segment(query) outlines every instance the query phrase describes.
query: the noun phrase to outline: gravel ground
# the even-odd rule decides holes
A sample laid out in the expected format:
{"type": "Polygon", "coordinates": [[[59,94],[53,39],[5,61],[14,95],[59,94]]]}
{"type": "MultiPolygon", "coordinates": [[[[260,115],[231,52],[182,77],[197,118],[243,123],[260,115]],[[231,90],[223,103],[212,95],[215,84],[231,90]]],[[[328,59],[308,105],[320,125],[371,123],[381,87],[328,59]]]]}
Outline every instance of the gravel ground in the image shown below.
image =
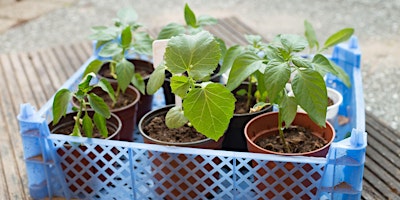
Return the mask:
{"type": "Polygon", "coordinates": [[[330,0],[326,1],[300,0],[283,1],[279,0],[255,0],[251,1],[231,0],[196,1],[172,0],[167,1],[153,0],[132,0],[118,1],[111,4],[105,0],[77,0],[75,4],[69,5],[3,33],[0,37],[0,53],[15,51],[27,51],[65,43],[71,43],[86,40],[90,32],[89,27],[109,23],[119,8],[130,5],[136,9],[140,17],[140,21],[146,26],[150,28],[162,26],[172,21],[177,22],[183,22],[183,6],[186,1],[197,14],[206,14],[216,17],[221,17],[235,15],[267,39],[270,39],[278,33],[303,33],[303,20],[307,19],[312,22],[321,41],[335,31],[345,27],[354,27],[362,50],[362,65],[365,101],[367,110],[372,112],[381,119],[395,129],[400,128],[400,84],[397,78],[400,74],[399,60],[400,44],[399,24],[400,14],[400,0],[385,1],[381,0],[330,0]]]}

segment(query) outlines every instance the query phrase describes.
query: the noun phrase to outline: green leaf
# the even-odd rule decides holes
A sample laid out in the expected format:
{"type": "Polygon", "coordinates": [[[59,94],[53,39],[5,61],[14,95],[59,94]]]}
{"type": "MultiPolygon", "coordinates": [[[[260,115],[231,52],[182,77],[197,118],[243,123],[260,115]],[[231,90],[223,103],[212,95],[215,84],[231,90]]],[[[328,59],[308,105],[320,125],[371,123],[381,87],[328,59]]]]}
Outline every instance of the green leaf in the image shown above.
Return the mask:
{"type": "Polygon", "coordinates": [[[121,43],[123,48],[128,48],[132,41],[132,34],[130,26],[128,26],[122,31],[121,36],[121,43]]]}
{"type": "Polygon", "coordinates": [[[85,112],[85,114],[82,120],[83,133],[84,132],[86,136],[86,137],[91,138],[93,137],[93,124],[91,118],[89,117],[87,112],[85,112]]]}
{"type": "Polygon", "coordinates": [[[116,99],[114,90],[112,86],[108,80],[103,78],[98,82],[98,85],[101,89],[107,93],[114,103],[115,101],[116,103],[116,99]]]}
{"type": "Polygon", "coordinates": [[[316,70],[323,76],[328,72],[333,74],[336,75],[337,73],[333,66],[331,64],[329,60],[324,56],[320,54],[316,54],[313,58],[312,63],[315,69],[316,70]]]}
{"type": "Polygon", "coordinates": [[[117,14],[118,18],[125,24],[128,24],[133,23],[138,20],[138,16],[136,12],[133,8],[124,8],[120,10],[119,10],[117,14]]]}
{"type": "Polygon", "coordinates": [[[170,23],[162,28],[162,29],[159,33],[157,38],[158,40],[165,39],[170,39],[171,37],[179,35],[185,33],[185,27],[183,25],[175,23],[170,23]]]}
{"type": "Polygon", "coordinates": [[[184,15],[185,21],[187,25],[193,27],[197,27],[197,22],[196,17],[194,13],[191,9],[187,3],[186,2],[184,9],[184,15]]]}
{"type": "Polygon", "coordinates": [[[103,57],[112,57],[118,54],[122,53],[123,49],[118,45],[119,44],[114,42],[110,42],[105,44],[98,54],[103,57]]]}
{"type": "Polygon", "coordinates": [[[217,24],[218,22],[219,21],[215,18],[207,15],[200,15],[198,18],[198,25],[202,26],[213,25],[217,24]]]}
{"type": "Polygon", "coordinates": [[[354,33],[354,29],[352,28],[345,28],[333,34],[325,41],[324,46],[322,50],[324,50],[335,45],[348,40],[353,34],[354,33]]]}
{"type": "Polygon", "coordinates": [[[316,35],[315,31],[311,23],[306,20],[304,22],[305,32],[305,36],[308,42],[309,48],[311,49],[315,47],[318,49],[319,49],[319,44],[316,35]]]}
{"type": "Polygon", "coordinates": [[[322,76],[316,71],[309,69],[305,69],[303,70],[299,70],[298,72],[292,81],[292,88],[297,102],[308,114],[312,120],[320,126],[325,126],[326,120],[326,115],[328,103],[327,91],[325,83],[322,76]]]}
{"type": "Polygon", "coordinates": [[[312,70],[312,66],[311,62],[307,59],[306,59],[299,57],[296,56],[292,57],[292,60],[293,64],[299,68],[311,68],[312,70]]]}
{"type": "Polygon", "coordinates": [[[350,78],[346,72],[340,67],[330,60],[329,60],[332,67],[335,69],[336,72],[337,73],[333,75],[337,76],[347,87],[351,87],[351,83],[350,78]]]}
{"type": "Polygon", "coordinates": [[[281,43],[285,49],[289,52],[299,52],[303,50],[308,44],[307,40],[303,37],[298,35],[286,34],[282,34],[284,35],[280,35],[280,39],[281,43]]]}
{"type": "Polygon", "coordinates": [[[152,46],[153,40],[148,33],[144,32],[136,32],[138,33],[134,34],[134,41],[133,48],[134,46],[134,51],[139,54],[150,55],[152,55],[152,46]]]}
{"type": "Polygon", "coordinates": [[[88,100],[91,108],[97,113],[106,118],[108,118],[110,117],[110,113],[108,105],[106,104],[102,98],[93,93],[89,93],[88,96],[88,100]]]}
{"type": "Polygon", "coordinates": [[[236,94],[236,95],[243,96],[247,94],[247,90],[245,89],[241,89],[237,91],[236,94]]]}
{"type": "Polygon", "coordinates": [[[103,64],[103,62],[101,61],[96,59],[96,60],[91,61],[87,67],[86,68],[83,74],[83,77],[92,72],[94,73],[98,73],[98,72],[103,64]]]}
{"type": "Polygon", "coordinates": [[[227,128],[231,118],[233,117],[233,114],[236,100],[231,92],[222,85],[217,83],[210,83],[200,88],[195,88],[190,91],[187,95],[183,102],[184,113],[196,130],[205,135],[205,136],[214,140],[218,140],[224,133],[227,128]]]}
{"type": "Polygon", "coordinates": [[[184,126],[188,121],[188,120],[184,115],[184,113],[181,107],[176,106],[174,107],[173,107],[167,112],[166,117],[166,123],[167,127],[171,129],[174,128],[178,128],[184,126]]]}
{"type": "Polygon", "coordinates": [[[228,79],[226,87],[231,91],[238,87],[238,86],[252,74],[261,69],[265,67],[264,60],[262,59],[254,53],[252,52],[246,52],[243,54],[239,55],[233,63],[228,79]]]}
{"type": "Polygon", "coordinates": [[[282,62],[275,60],[271,60],[267,65],[264,75],[265,75],[265,81],[266,89],[268,93],[270,100],[271,103],[279,103],[279,100],[280,94],[285,87],[286,83],[288,82],[290,77],[291,71],[289,64],[286,62],[282,62]]]}
{"type": "Polygon", "coordinates": [[[95,113],[93,117],[93,120],[95,125],[100,132],[100,134],[101,134],[103,138],[107,138],[108,136],[107,124],[106,119],[105,117],[98,113],[95,113]]]}
{"type": "Polygon", "coordinates": [[[281,104],[279,107],[279,112],[281,112],[282,117],[282,121],[286,122],[285,123],[286,128],[290,126],[294,119],[296,115],[297,111],[297,103],[295,98],[294,97],[290,97],[286,95],[283,95],[283,99],[281,104]]]}
{"type": "Polygon", "coordinates": [[[225,43],[224,40],[220,39],[222,38],[215,37],[215,39],[219,44],[219,46],[221,50],[221,57],[224,57],[226,53],[227,48],[225,43]]]}
{"type": "Polygon", "coordinates": [[[57,124],[62,117],[63,116],[65,116],[68,106],[72,98],[73,94],[67,89],[60,89],[55,95],[53,102],[52,112],[53,116],[53,125],[57,124]]]}
{"type": "Polygon", "coordinates": [[[244,51],[243,47],[242,47],[238,45],[234,45],[227,50],[223,59],[223,63],[219,72],[218,75],[220,75],[224,73],[230,69],[231,69],[234,62],[237,57],[244,51]]]}
{"type": "Polygon", "coordinates": [[[72,131],[71,136],[83,137],[82,136],[80,130],[80,128],[79,123],[74,123],[73,133],[72,131]]]}
{"type": "Polygon", "coordinates": [[[248,43],[253,47],[258,47],[262,41],[262,37],[258,35],[245,35],[245,38],[248,43]]]}
{"type": "Polygon", "coordinates": [[[133,77],[132,78],[131,82],[135,88],[136,88],[142,93],[140,94],[145,94],[145,83],[142,76],[138,73],[135,73],[133,77]]]}
{"type": "Polygon", "coordinates": [[[201,80],[209,75],[216,69],[221,55],[220,52],[221,51],[218,43],[210,33],[206,31],[202,31],[197,34],[193,35],[182,35],[171,38],[168,43],[164,57],[165,59],[166,65],[170,72],[174,74],[178,74],[183,73],[187,71],[189,76],[196,80],[201,80]]]}
{"type": "Polygon", "coordinates": [[[147,93],[150,95],[154,94],[160,88],[164,82],[165,78],[165,66],[162,64],[156,68],[150,76],[147,85],[147,93]]]}
{"type": "Polygon", "coordinates": [[[102,41],[108,41],[113,40],[116,36],[114,34],[107,32],[103,30],[101,31],[99,31],[95,32],[87,37],[91,40],[102,41]]]}
{"type": "Polygon", "coordinates": [[[176,76],[172,76],[170,82],[171,80],[171,88],[173,93],[181,97],[181,98],[185,98],[186,95],[190,87],[190,83],[188,77],[184,76],[178,76],[174,75],[176,76]]]}
{"type": "Polygon", "coordinates": [[[134,75],[134,65],[130,62],[125,59],[124,58],[121,62],[117,63],[116,67],[117,81],[123,93],[124,93],[126,89],[129,85],[131,82],[132,78],[134,75]]]}
{"type": "Polygon", "coordinates": [[[90,83],[93,77],[96,77],[96,73],[95,75],[92,71],[92,73],[90,73],[84,76],[80,83],[79,82],[78,89],[81,91],[85,93],[91,90],[90,83]]]}

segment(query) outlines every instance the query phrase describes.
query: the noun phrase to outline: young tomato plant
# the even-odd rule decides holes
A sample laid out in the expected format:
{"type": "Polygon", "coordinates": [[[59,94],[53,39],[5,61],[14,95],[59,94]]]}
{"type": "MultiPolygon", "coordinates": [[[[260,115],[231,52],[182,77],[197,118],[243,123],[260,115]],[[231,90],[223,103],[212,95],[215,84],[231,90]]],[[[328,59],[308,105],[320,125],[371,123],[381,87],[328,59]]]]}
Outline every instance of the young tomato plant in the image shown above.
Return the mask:
{"type": "Polygon", "coordinates": [[[75,121],[73,131],[71,134],[73,136],[77,136],[81,137],[83,132],[85,136],[91,138],[93,135],[93,130],[95,126],[98,130],[103,138],[107,138],[108,134],[106,126],[106,119],[110,118],[110,113],[109,109],[107,105],[102,98],[93,93],[89,93],[96,87],[99,87],[109,94],[110,98],[115,101],[114,92],[109,82],[105,79],[101,79],[97,84],[93,85],[90,84],[91,80],[96,76],[94,73],[88,73],[82,80],[79,84],[77,91],[73,92],[67,89],[62,89],[57,92],[54,97],[52,113],[53,113],[53,125],[57,124],[62,117],[66,115],[67,109],[69,104],[73,98],[77,99],[79,103],[79,107],[74,109],[77,113],[74,119],[75,121]],[[88,114],[88,106],[94,110],[95,113],[92,119],[88,114]]]}
{"type": "Polygon", "coordinates": [[[139,73],[135,73],[135,68],[134,64],[128,61],[125,56],[131,53],[135,53],[147,55],[152,55],[152,40],[148,33],[138,30],[142,26],[136,22],[137,18],[136,12],[132,9],[124,9],[118,12],[118,17],[115,21],[113,26],[108,27],[104,26],[98,26],[91,28],[94,32],[89,38],[97,41],[97,46],[100,50],[98,55],[105,58],[104,60],[95,59],[88,66],[83,75],[85,75],[91,72],[97,73],[102,65],[105,63],[109,63],[111,74],[118,83],[118,87],[116,93],[117,99],[120,92],[124,92],[131,82],[143,95],[145,92],[145,84],[143,78],[139,73]]]}
{"type": "Polygon", "coordinates": [[[168,70],[172,75],[170,84],[173,93],[182,99],[182,106],[177,105],[171,109],[166,116],[166,125],[170,128],[176,128],[182,126],[187,123],[191,124],[196,130],[211,139],[218,140],[224,133],[227,128],[231,118],[233,117],[234,105],[236,100],[229,90],[219,83],[207,82],[201,81],[206,77],[210,75],[216,68],[221,56],[221,50],[218,43],[212,35],[206,31],[202,31],[193,35],[181,35],[171,38],[168,43],[164,57],[164,63],[156,68],[150,77],[147,87],[147,92],[151,94],[156,92],[161,86],[165,77],[165,70],[168,70]]]}

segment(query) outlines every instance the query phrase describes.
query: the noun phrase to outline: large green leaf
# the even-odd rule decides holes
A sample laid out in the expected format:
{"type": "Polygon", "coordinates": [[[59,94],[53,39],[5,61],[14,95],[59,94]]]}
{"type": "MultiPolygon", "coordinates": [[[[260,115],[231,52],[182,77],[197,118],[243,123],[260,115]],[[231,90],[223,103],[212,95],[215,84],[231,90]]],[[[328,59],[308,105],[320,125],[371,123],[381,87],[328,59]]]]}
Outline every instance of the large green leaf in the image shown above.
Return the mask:
{"type": "Polygon", "coordinates": [[[346,41],[353,35],[354,31],[354,29],[352,28],[345,28],[333,34],[325,41],[324,45],[323,50],[333,46],[342,42],[346,41]]]}
{"type": "Polygon", "coordinates": [[[284,121],[286,127],[289,127],[293,121],[296,115],[297,111],[297,103],[295,98],[285,95],[283,95],[283,99],[281,105],[280,103],[279,112],[281,113],[282,121],[284,121]]]}
{"type": "Polygon", "coordinates": [[[167,127],[171,129],[173,128],[177,128],[181,127],[187,123],[188,121],[188,120],[184,115],[184,113],[181,107],[175,106],[168,111],[166,115],[166,123],[167,127]]]}
{"type": "Polygon", "coordinates": [[[171,80],[171,88],[173,93],[181,97],[181,98],[185,98],[186,95],[190,87],[190,83],[188,77],[184,76],[172,76],[170,82],[171,80]]]}
{"type": "Polygon", "coordinates": [[[226,87],[231,91],[238,87],[238,86],[252,74],[258,70],[262,69],[266,65],[262,62],[265,61],[262,59],[254,53],[252,52],[245,52],[237,57],[233,64],[228,78],[227,85],[226,87]]]}
{"type": "Polygon", "coordinates": [[[308,44],[307,40],[303,37],[298,35],[288,34],[282,34],[284,35],[280,35],[280,39],[281,43],[285,49],[289,52],[299,52],[306,48],[308,44]]]}
{"type": "Polygon", "coordinates": [[[117,79],[119,85],[122,91],[124,92],[131,82],[132,78],[134,75],[134,66],[132,63],[125,59],[124,59],[116,65],[116,69],[117,79]]]}
{"type": "Polygon", "coordinates": [[[185,21],[187,25],[193,27],[197,27],[197,22],[196,17],[194,13],[188,5],[186,2],[184,9],[184,15],[185,21]]]}
{"type": "Polygon", "coordinates": [[[61,118],[61,117],[65,115],[69,104],[72,98],[73,94],[67,89],[60,89],[55,95],[53,102],[53,107],[52,111],[53,115],[53,125],[57,124],[61,118]]]}
{"type": "Polygon", "coordinates": [[[104,78],[103,78],[98,82],[98,86],[109,95],[113,102],[117,101],[116,100],[115,93],[113,88],[108,80],[104,78]]]}
{"type": "Polygon", "coordinates": [[[317,71],[323,76],[327,73],[330,73],[338,77],[346,86],[350,87],[351,85],[350,80],[345,71],[341,68],[335,64],[330,60],[324,56],[320,54],[316,54],[313,59],[312,62],[312,63],[317,71]]]}
{"type": "Polygon", "coordinates": [[[168,39],[174,36],[176,36],[185,33],[185,27],[183,25],[175,23],[170,23],[162,28],[162,29],[159,33],[157,39],[159,40],[164,39],[168,39]]]}
{"type": "Polygon", "coordinates": [[[216,68],[218,64],[221,54],[219,44],[210,33],[206,31],[202,31],[194,35],[182,35],[171,38],[167,46],[166,51],[164,56],[165,58],[166,65],[171,73],[176,74],[184,73],[186,70],[190,76],[196,80],[201,80],[206,77],[210,75],[216,68]]]}
{"type": "Polygon", "coordinates": [[[233,117],[234,108],[234,104],[236,100],[231,92],[222,85],[217,83],[202,84],[204,85],[200,88],[195,88],[190,91],[187,95],[183,102],[184,113],[196,130],[203,134],[207,137],[212,139],[217,140],[222,136],[227,128],[231,118],[233,117]]]}
{"type": "Polygon", "coordinates": [[[91,138],[92,138],[93,134],[93,126],[92,119],[89,117],[87,112],[86,111],[82,120],[82,125],[84,133],[85,133],[86,137],[91,138]]]}
{"type": "Polygon", "coordinates": [[[106,118],[108,118],[110,117],[110,113],[108,105],[106,104],[102,98],[93,93],[89,93],[88,96],[88,100],[91,108],[97,113],[106,118]]]}
{"type": "Polygon", "coordinates": [[[98,54],[103,57],[112,57],[116,55],[121,53],[123,50],[119,45],[118,43],[114,42],[110,42],[105,44],[98,54]]]}
{"type": "Polygon", "coordinates": [[[198,18],[198,25],[202,26],[213,25],[217,24],[218,22],[219,21],[215,18],[207,15],[200,15],[198,18]]]}
{"type": "Polygon", "coordinates": [[[138,18],[138,16],[136,12],[133,8],[124,8],[120,10],[117,13],[118,18],[125,24],[127,24],[134,23],[138,18]]]}
{"type": "Polygon", "coordinates": [[[316,71],[309,69],[305,69],[303,70],[299,70],[298,72],[292,81],[292,88],[297,102],[308,114],[312,120],[320,126],[325,126],[326,120],[326,115],[328,103],[327,91],[325,83],[322,76],[316,71]]]}
{"type": "Polygon", "coordinates": [[[346,72],[340,67],[333,62],[334,61],[329,60],[331,65],[335,70],[338,73],[334,75],[337,76],[347,87],[351,87],[351,83],[350,78],[346,72]]]}
{"type": "Polygon", "coordinates": [[[244,49],[239,45],[234,45],[227,50],[223,59],[223,64],[222,64],[219,72],[218,75],[220,75],[224,73],[230,69],[231,69],[232,66],[236,58],[242,53],[244,49]]]}
{"type": "Polygon", "coordinates": [[[147,85],[147,93],[150,95],[154,94],[160,88],[164,82],[165,78],[165,66],[162,64],[156,68],[150,76],[147,85]]]}
{"type": "Polygon", "coordinates": [[[312,68],[311,60],[310,62],[308,59],[300,58],[302,57],[293,56],[292,59],[293,64],[299,68],[312,68]]]}
{"type": "Polygon", "coordinates": [[[316,35],[315,31],[311,23],[306,20],[304,22],[305,32],[305,36],[308,42],[308,44],[310,48],[311,49],[315,47],[318,49],[319,49],[319,44],[316,35]]]}
{"type": "Polygon", "coordinates": [[[134,51],[137,53],[147,55],[152,55],[152,46],[153,40],[148,33],[144,32],[138,32],[134,34],[134,45],[133,43],[134,51]]]}
{"type": "Polygon", "coordinates": [[[86,68],[83,74],[83,77],[92,72],[94,73],[98,73],[99,70],[103,64],[103,62],[99,60],[96,59],[96,60],[91,61],[87,67],[86,68]]]}
{"type": "Polygon", "coordinates": [[[122,31],[121,36],[121,43],[123,48],[126,48],[130,46],[132,39],[132,34],[130,26],[128,26],[122,31]]]}
{"type": "Polygon", "coordinates": [[[93,117],[93,120],[95,125],[100,132],[100,134],[101,134],[103,138],[107,138],[108,136],[108,134],[106,118],[100,114],[99,113],[95,113],[93,117]]]}
{"type": "Polygon", "coordinates": [[[272,60],[268,63],[264,73],[265,77],[265,83],[266,87],[270,100],[271,103],[279,103],[279,97],[286,84],[289,80],[291,72],[291,69],[288,63],[275,60],[272,60]]]}

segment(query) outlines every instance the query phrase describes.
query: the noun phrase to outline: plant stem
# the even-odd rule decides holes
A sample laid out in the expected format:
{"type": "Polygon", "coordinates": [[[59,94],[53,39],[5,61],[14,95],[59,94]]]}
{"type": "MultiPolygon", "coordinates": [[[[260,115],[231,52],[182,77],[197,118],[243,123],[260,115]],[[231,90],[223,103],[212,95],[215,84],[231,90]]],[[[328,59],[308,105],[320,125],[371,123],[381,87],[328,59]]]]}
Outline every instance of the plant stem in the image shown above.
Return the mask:
{"type": "Polygon", "coordinates": [[[117,84],[117,87],[115,97],[116,101],[114,102],[113,102],[111,107],[114,108],[118,100],[120,93],[120,89],[121,91],[119,84],[117,84]]]}
{"type": "Polygon", "coordinates": [[[290,153],[291,152],[290,148],[286,142],[285,137],[283,132],[282,123],[282,119],[281,114],[282,113],[278,112],[278,127],[280,138],[284,147],[284,151],[287,153],[290,153]]]}
{"type": "MultiPolygon", "coordinates": [[[[247,93],[247,97],[246,110],[249,110],[252,97],[252,83],[250,79],[249,81],[247,93]]],[[[251,80],[251,77],[250,78],[251,80]]]]}

